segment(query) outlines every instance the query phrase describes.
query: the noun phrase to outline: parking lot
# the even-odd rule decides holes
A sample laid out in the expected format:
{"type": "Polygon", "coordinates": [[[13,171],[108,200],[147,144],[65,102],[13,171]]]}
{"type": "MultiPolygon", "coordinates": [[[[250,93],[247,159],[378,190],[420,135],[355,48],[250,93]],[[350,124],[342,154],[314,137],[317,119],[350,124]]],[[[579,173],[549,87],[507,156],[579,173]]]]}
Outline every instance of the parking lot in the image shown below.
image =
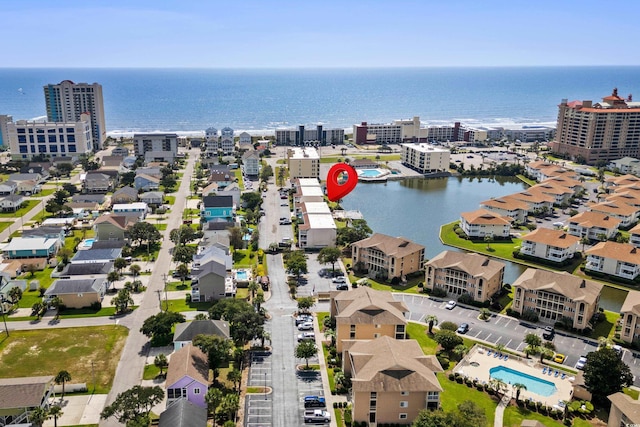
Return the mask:
{"type": "MultiPolygon", "coordinates": [[[[272,403],[271,394],[247,394],[245,405],[245,425],[248,427],[269,427],[273,425],[272,420],[272,403]]],[[[272,378],[271,353],[267,352],[252,352],[247,387],[270,387],[272,378]]]]}

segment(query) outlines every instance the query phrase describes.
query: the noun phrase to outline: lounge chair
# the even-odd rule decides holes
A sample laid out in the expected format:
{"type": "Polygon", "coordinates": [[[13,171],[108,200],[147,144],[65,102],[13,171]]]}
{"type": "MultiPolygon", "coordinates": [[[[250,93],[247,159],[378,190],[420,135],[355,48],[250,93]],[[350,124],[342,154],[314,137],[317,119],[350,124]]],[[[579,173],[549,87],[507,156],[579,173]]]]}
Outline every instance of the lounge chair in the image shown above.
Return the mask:
{"type": "Polygon", "coordinates": [[[547,367],[544,367],[542,371],[543,374],[546,374],[548,369],[547,367]]]}
{"type": "Polygon", "coordinates": [[[566,375],[564,372],[561,374],[561,379],[565,379],[566,375]]]}
{"type": "Polygon", "coordinates": [[[490,356],[494,353],[493,352],[492,350],[488,350],[487,355],[490,356]]]}
{"type": "Polygon", "coordinates": [[[559,375],[559,371],[557,370],[555,370],[555,375],[553,376],[558,377],[559,375]]]}
{"type": "Polygon", "coordinates": [[[505,354],[504,357],[504,361],[507,361],[509,357],[509,355],[505,354]]]}
{"type": "Polygon", "coordinates": [[[494,354],[494,358],[498,357],[499,355],[496,351],[494,354]]]}
{"type": "Polygon", "coordinates": [[[549,368],[548,373],[548,375],[552,375],[553,373],[553,369],[549,368]]]}

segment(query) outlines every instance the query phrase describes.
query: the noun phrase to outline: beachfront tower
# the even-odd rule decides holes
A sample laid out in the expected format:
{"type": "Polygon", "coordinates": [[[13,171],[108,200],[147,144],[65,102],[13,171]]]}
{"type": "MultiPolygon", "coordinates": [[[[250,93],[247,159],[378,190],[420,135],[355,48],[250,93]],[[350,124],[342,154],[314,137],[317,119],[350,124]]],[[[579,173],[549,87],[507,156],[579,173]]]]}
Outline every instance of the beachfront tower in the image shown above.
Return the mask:
{"type": "Polygon", "coordinates": [[[65,80],[58,84],[49,84],[44,87],[44,93],[45,97],[48,121],[57,122],[80,122],[82,113],[87,113],[90,115],[92,128],[93,150],[95,151],[99,150],[106,139],[106,129],[102,88],[101,84],[95,83],[91,84],[85,83],[75,83],[69,80],[65,80]]]}
{"type": "Polygon", "coordinates": [[[210,127],[205,130],[206,146],[205,154],[208,159],[217,155],[219,147],[219,138],[218,131],[215,127],[210,127]]]}
{"type": "Polygon", "coordinates": [[[234,135],[234,130],[229,127],[226,127],[221,130],[220,147],[224,155],[225,154],[231,154],[235,150],[234,135]]]}

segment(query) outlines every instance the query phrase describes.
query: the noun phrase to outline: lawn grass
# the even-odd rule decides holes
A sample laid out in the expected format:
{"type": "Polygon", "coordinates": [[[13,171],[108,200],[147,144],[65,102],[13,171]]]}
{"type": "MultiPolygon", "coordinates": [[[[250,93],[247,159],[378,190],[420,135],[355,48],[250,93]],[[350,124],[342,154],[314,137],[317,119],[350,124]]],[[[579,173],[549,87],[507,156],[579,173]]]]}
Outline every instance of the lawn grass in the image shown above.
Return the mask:
{"type": "Polygon", "coordinates": [[[0,342],[0,377],[4,378],[49,375],[55,376],[60,370],[68,370],[74,383],[86,383],[89,391],[92,391],[95,377],[95,392],[101,394],[108,393],[112,383],[117,365],[128,334],[127,328],[120,326],[101,326],[99,327],[65,328],[54,328],[25,331],[12,331],[10,336],[0,342]]]}
{"type": "Polygon", "coordinates": [[[48,196],[56,192],[56,188],[45,188],[47,189],[42,189],[39,193],[31,195],[35,198],[40,198],[48,196]]]}
{"type": "Polygon", "coordinates": [[[437,348],[438,344],[431,338],[427,334],[428,327],[424,325],[418,323],[412,322],[407,322],[407,333],[411,339],[415,339],[418,343],[426,355],[435,355],[437,348]]]}
{"type": "Polygon", "coordinates": [[[6,229],[10,227],[14,222],[10,221],[8,222],[4,221],[0,221],[0,232],[2,232],[6,229]]]}
{"type": "Polygon", "coordinates": [[[174,205],[176,197],[174,196],[169,196],[165,195],[164,198],[165,203],[166,203],[170,205],[174,205]]]}
{"type": "Polygon", "coordinates": [[[640,391],[639,391],[636,389],[627,388],[623,388],[623,393],[631,397],[632,399],[637,400],[640,394],[640,391]]]}
{"type": "Polygon", "coordinates": [[[533,186],[537,184],[537,181],[528,178],[523,175],[519,174],[520,175],[516,175],[516,177],[530,186],[533,186]]]}
{"type": "Polygon", "coordinates": [[[179,291],[190,290],[191,286],[191,280],[186,280],[184,284],[180,281],[167,282],[166,289],[168,291],[179,291]]]}
{"type": "Polygon", "coordinates": [[[330,316],[330,313],[328,312],[317,312],[316,314],[319,327],[321,331],[323,330],[324,326],[324,319],[330,316]]]}
{"type": "MultiPolygon", "coordinates": [[[[201,311],[206,312],[213,304],[209,302],[191,302],[187,303],[185,299],[177,299],[175,300],[168,300],[168,307],[169,311],[175,312],[196,311],[201,311]]],[[[165,301],[163,300],[162,304],[165,308],[165,301]]]]}
{"type": "Polygon", "coordinates": [[[366,276],[359,276],[352,273],[349,276],[350,282],[353,283],[362,278],[366,278],[372,289],[378,290],[394,292],[398,292],[416,294],[421,294],[421,288],[417,287],[418,283],[424,280],[424,276],[414,277],[408,280],[406,285],[402,286],[398,285],[394,286],[386,283],[380,282],[366,276]]]}
{"type": "Polygon", "coordinates": [[[167,228],[167,224],[165,223],[158,223],[153,226],[159,231],[165,231],[167,228]]]}
{"type": "Polygon", "coordinates": [[[249,294],[248,288],[237,288],[235,298],[237,299],[241,299],[248,300],[249,294]]]}
{"type": "Polygon", "coordinates": [[[519,427],[524,419],[536,420],[542,423],[546,427],[562,427],[563,423],[562,422],[530,410],[525,407],[509,406],[505,409],[503,421],[503,426],[508,427],[519,427]]]}
{"type": "Polygon", "coordinates": [[[152,380],[156,378],[160,373],[160,369],[156,366],[153,364],[147,364],[149,365],[145,365],[143,375],[143,380],[152,380]]]}
{"type": "Polygon", "coordinates": [[[244,183],[243,181],[242,172],[240,168],[239,168],[234,171],[234,175],[237,180],[239,186],[241,191],[245,189],[244,183]]]}
{"type": "Polygon", "coordinates": [[[497,406],[497,402],[489,395],[483,391],[479,391],[475,388],[471,388],[464,384],[460,384],[454,381],[450,381],[445,373],[438,373],[437,377],[443,389],[441,401],[441,406],[444,411],[457,411],[457,406],[461,403],[468,400],[472,401],[479,407],[483,409],[487,419],[487,426],[494,426],[495,410],[497,406]]]}
{"type": "Polygon", "coordinates": [[[24,215],[38,205],[41,202],[38,200],[26,200],[22,205],[22,207],[15,212],[4,212],[0,213],[0,218],[9,218],[13,219],[18,218],[24,215]]]}
{"type": "Polygon", "coordinates": [[[234,251],[233,256],[234,268],[251,268],[255,263],[255,257],[251,258],[252,253],[250,249],[239,249],[234,251]]]}
{"type": "Polygon", "coordinates": [[[605,310],[604,313],[606,320],[596,323],[595,327],[589,336],[592,338],[607,337],[612,337],[615,333],[615,326],[616,322],[620,317],[621,314],[605,310]]]}
{"type": "MultiPolygon", "coordinates": [[[[55,279],[50,276],[54,268],[48,267],[41,271],[35,271],[33,275],[29,272],[26,272],[16,278],[28,281],[26,282],[29,283],[34,280],[39,280],[39,287],[43,288],[47,288],[52,284],[55,279]]],[[[31,292],[26,292],[23,294],[28,294],[31,292]]]]}
{"type": "Polygon", "coordinates": [[[343,419],[342,414],[343,416],[343,412],[342,409],[336,408],[334,410],[335,420],[338,427],[340,427],[344,426],[343,419]]]}

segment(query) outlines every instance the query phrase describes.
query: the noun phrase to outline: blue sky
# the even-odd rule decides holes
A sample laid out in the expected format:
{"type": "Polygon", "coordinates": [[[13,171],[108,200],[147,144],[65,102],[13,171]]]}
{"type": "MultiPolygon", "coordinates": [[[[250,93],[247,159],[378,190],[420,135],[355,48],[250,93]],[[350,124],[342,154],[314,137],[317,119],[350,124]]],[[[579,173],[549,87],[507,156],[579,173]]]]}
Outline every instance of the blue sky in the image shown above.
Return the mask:
{"type": "Polygon", "coordinates": [[[529,1],[511,0],[386,0],[306,0],[286,1],[254,0],[153,0],[84,0],[20,0],[3,3],[0,12],[0,39],[4,40],[0,62],[0,67],[241,67],[255,68],[276,67],[380,67],[403,66],[487,66],[640,65],[640,43],[636,42],[633,32],[640,9],[640,1],[544,0],[529,1]]]}

